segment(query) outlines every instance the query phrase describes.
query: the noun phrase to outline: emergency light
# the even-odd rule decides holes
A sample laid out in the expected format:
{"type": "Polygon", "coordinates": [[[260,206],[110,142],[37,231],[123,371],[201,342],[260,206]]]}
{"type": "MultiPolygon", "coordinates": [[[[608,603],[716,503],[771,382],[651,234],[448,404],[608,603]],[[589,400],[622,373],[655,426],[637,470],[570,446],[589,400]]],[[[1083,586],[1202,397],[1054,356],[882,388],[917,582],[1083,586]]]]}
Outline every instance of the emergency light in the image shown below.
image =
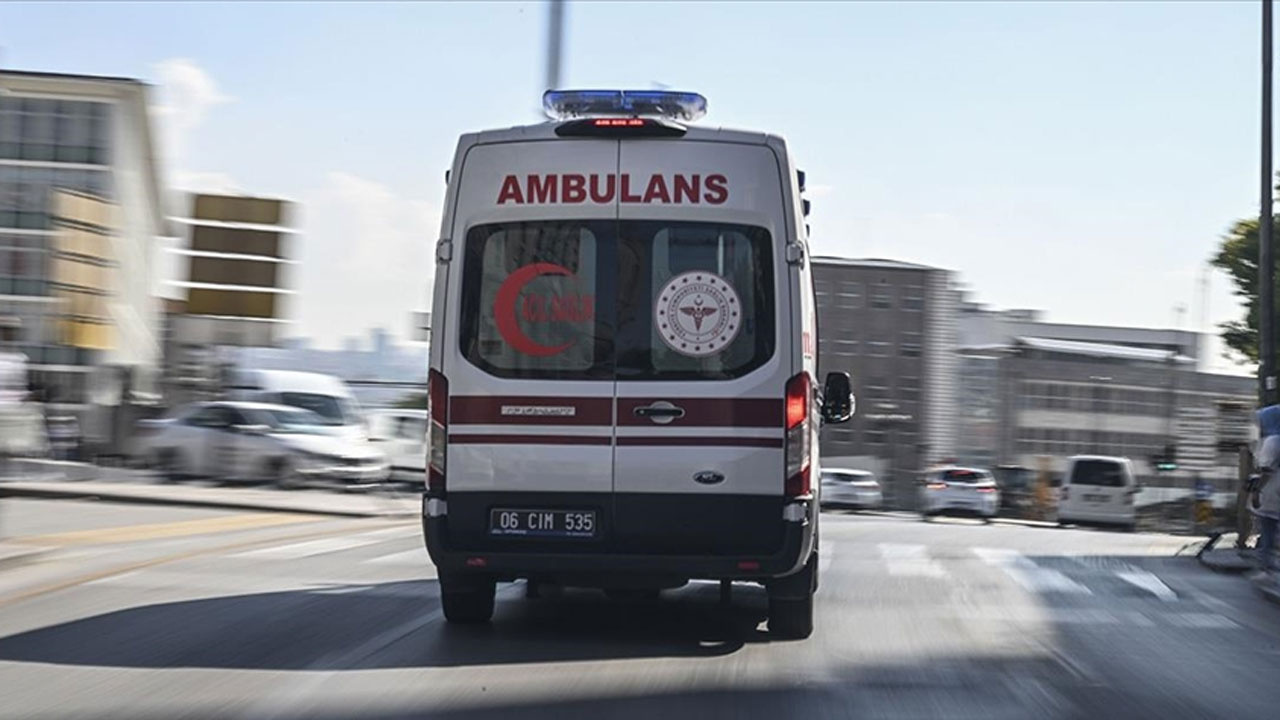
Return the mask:
{"type": "Polygon", "coordinates": [[[549,90],[543,94],[543,107],[547,115],[554,120],[561,120],[597,116],[653,116],[686,122],[694,122],[706,114],[707,100],[698,93],[656,90],[549,90]]]}

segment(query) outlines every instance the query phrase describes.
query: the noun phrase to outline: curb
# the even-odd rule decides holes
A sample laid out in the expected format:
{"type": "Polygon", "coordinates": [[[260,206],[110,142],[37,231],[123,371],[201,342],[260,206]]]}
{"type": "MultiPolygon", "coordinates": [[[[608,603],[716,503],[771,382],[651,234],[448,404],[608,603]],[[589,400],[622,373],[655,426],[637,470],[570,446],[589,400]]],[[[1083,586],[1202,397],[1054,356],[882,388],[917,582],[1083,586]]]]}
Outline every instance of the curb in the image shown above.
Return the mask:
{"type": "Polygon", "coordinates": [[[81,489],[17,487],[0,483],[0,498],[9,497],[103,501],[130,504],[191,507],[199,507],[236,510],[248,510],[355,518],[374,517],[392,518],[413,517],[419,513],[410,510],[398,511],[331,510],[312,507],[303,507],[204,497],[167,497],[115,491],[103,485],[86,485],[81,489]]]}

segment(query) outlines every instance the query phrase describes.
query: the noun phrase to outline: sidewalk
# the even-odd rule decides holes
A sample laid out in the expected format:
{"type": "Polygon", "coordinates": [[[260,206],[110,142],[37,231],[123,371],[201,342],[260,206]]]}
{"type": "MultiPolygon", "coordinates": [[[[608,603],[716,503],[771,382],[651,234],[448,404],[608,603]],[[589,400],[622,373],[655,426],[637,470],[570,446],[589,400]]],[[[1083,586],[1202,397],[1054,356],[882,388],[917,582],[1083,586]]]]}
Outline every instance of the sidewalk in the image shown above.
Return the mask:
{"type": "Polygon", "coordinates": [[[175,484],[46,481],[0,481],[0,496],[61,499],[87,499],[113,502],[206,507],[329,515],[343,517],[410,517],[420,512],[420,500],[416,494],[392,497],[370,493],[343,493],[318,490],[301,490],[285,491],[273,489],[210,487],[175,484]]]}

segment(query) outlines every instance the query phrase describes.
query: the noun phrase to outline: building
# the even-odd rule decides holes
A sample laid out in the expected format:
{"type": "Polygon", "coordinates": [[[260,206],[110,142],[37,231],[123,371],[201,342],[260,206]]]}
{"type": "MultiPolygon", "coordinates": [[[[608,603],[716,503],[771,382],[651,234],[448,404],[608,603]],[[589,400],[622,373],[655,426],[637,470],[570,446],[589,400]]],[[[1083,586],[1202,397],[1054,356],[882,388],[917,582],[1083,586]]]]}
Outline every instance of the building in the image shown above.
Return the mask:
{"type": "Polygon", "coordinates": [[[1175,330],[1048,323],[1033,311],[993,311],[971,302],[961,305],[958,356],[957,460],[978,466],[1015,465],[1056,474],[1064,471],[1067,458],[1076,454],[1103,454],[1130,457],[1141,480],[1150,485],[1189,486],[1196,477],[1213,481],[1220,490],[1234,487],[1236,444],[1248,439],[1249,413],[1254,404],[1255,384],[1253,378],[1205,373],[1198,369],[1200,338],[1197,333],[1175,330]],[[1174,450],[1175,471],[1160,473],[1155,466],[1168,447],[1174,450]]]}
{"type": "Polygon", "coordinates": [[[221,383],[224,348],[271,346],[280,336],[284,321],[284,298],[291,294],[286,285],[291,242],[297,232],[290,226],[294,205],[281,199],[195,193],[189,197],[186,213],[173,221],[185,230],[183,241],[174,251],[180,256],[180,278],[171,281],[182,298],[168,306],[165,340],[165,394],[168,404],[181,404],[216,394],[221,383]]]}
{"type": "Polygon", "coordinates": [[[60,410],[85,413],[100,389],[94,379],[107,370],[124,380],[116,386],[144,392],[152,390],[161,357],[161,317],[152,271],[159,236],[168,234],[148,107],[148,87],[134,79],[1,70],[0,75],[0,317],[17,327],[16,335],[0,351],[22,351],[28,358],[31,384],[60,410]]]}
{"type": "Polygon", "coordinates": [[[880,475],[888,502],[901,507],[914,507],[917,472],[954,453],[956,394],[956,317],[959,297],[951,271],[891,260],[815,257],[813,263],[819,322],[819,372],[844,371],[850,373],[857,398],[857,411],[851,423],[823,428],[821,439],[824,463],[870,470],[880,475]]]}

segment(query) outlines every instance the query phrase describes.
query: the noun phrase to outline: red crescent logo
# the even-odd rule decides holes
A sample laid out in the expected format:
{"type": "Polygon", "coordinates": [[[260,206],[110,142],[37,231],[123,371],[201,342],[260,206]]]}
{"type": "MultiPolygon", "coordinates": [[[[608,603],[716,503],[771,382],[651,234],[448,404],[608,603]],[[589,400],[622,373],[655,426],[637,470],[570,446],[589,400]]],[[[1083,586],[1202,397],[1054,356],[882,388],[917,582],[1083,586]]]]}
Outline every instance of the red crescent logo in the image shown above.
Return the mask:
{"type": "Polygon", "coordinates": [[[562,352],[572,345],[572,341],[555,346],[548,346],[537,343],[522,332],[517,321],[516,303],[521,292],[527,284],[537,277],[545,275],[558,275],[571,276],[572,272],[561,266],[550,263],[533,263],[517,269],[506,278],[498,290],[493,305],[495,321],[500,334],[506,342],[519,352],[526,355],[538,357],[546,357],[562,352]]]}

